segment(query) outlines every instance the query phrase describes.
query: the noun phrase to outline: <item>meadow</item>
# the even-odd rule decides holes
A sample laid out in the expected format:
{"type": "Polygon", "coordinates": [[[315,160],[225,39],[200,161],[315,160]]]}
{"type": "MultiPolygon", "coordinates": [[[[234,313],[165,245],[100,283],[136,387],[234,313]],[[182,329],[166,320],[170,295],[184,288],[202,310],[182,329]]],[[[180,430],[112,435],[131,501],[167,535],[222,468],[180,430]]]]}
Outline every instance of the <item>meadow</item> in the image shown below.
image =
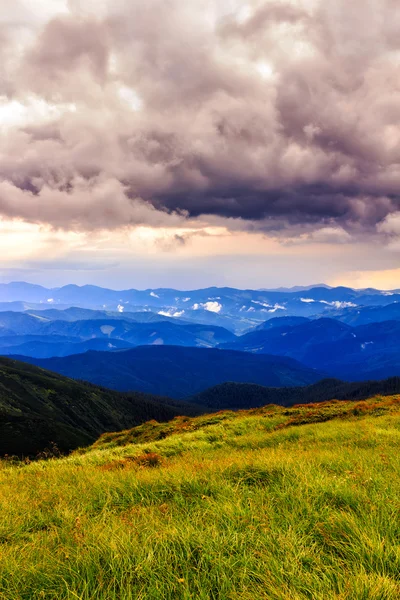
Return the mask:
{"type": "Polygon", "coordinates": [[[27,464],[11,459],[0,461],[0,600],[353,600],[399,600],[400,591],[400,397],[376,398],[363,402],[331,402],[290,408],[271,407],[190,418],[179,417],[164,425],[153,421],[129,431],[103,435],[94,445],[63,458],[35,461],[27,464]]]}

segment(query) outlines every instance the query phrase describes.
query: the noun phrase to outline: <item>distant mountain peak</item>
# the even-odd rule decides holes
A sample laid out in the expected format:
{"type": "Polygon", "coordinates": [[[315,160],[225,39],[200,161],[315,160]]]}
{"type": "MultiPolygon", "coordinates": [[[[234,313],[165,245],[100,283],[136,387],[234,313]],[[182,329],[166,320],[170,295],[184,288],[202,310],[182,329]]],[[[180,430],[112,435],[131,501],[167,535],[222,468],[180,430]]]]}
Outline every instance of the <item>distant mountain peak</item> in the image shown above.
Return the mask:
{"type": "Polygon", "coordinates": [[[317,288],[334,289],[329,285],[322,283],[314,284],[306,286],[279,287],[277,288],[262,288],[257,291],[266,292],[276,292],[291,293],[304,291],[308,291],[312,289],[317,288]]]}

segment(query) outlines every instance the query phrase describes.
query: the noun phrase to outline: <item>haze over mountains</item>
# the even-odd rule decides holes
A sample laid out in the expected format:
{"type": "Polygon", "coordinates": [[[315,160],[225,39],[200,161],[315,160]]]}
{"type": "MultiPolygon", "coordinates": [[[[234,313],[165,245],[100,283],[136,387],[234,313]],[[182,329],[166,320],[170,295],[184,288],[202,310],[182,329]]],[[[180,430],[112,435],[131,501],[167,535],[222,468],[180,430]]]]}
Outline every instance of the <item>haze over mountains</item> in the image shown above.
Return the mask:
{"type": "Polygon", "coordinates": [[[211,288],[187,291],[167,289],[117,291],[93,286],[68,286],[50,289],[21,282],[0,285],[0,354],[19,358],[65,375],[123,391],[133,390],[182,398],[205,391],[209,387],[230,381],[279,387],[307,385],[325,377],[332,377],[347,381],[389,378],[400,374],[398,343],[400,328],[400,291],[357,290],[324,286],[276,290],[239,290],[231,288],[211,288]]]}

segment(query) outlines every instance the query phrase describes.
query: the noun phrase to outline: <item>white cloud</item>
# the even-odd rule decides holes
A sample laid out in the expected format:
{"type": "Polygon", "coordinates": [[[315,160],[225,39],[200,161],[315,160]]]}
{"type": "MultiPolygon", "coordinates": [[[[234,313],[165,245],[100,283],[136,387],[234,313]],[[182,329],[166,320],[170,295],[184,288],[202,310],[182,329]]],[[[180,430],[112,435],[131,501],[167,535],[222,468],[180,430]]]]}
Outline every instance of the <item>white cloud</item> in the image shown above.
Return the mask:
{"type": "Polygon", "coordinates": [[[277,304],[275,304],[274,308],[271,309],[266,312],[273,313],[274,313],[280,310],[286,310],[288,309],[284,306],[277,304]]]}
{"type": "Polygon", "coordinates": [[[334,308],[339,309],[357,307],[357,304],[351,303],[353,302],[337,301],[332,301],[332,302],[321,300],[320,303],[322,303],[334,308]]]}
{"type": "Polygon", "coordinates": [[[208,301],[208,302],[200,304],[196,303],[193,305],[192,309],[196,311],[202,309],[206,310],[207,311],[215,313],[219,313],[222,309],[222,305],[219,303],[215,301],[208,301]]]}
{"type": "Polygon", "coordinates": [[[202,305],[204,309],[210,312],[216,313],[220,313],[222,309],[222,305],[219,303],[215,301],[209,301],[211,302],[207,302],[202,305]]]}
{"type": "Polygon", "coordinates": [[[157,313],[162,316],[178,318],[184,315],[185,311],[183,310],[179,311],[174,309],[170,309],[167,311],[162,310],[157,313]]]}
{"type": "Polygon", "coordinates": [[[252,300],[251,302],[254,304],[259,305],[265,308],[272,308],[272,306],[268,304],[263,302],[257,301],[252,300]]]}
{"type": "Polygon", "coordinates": [[[379,232],[390,235],[400,236],[400,210],[387,216],[382,222],[378,224],[377,228],[379,232]]]}

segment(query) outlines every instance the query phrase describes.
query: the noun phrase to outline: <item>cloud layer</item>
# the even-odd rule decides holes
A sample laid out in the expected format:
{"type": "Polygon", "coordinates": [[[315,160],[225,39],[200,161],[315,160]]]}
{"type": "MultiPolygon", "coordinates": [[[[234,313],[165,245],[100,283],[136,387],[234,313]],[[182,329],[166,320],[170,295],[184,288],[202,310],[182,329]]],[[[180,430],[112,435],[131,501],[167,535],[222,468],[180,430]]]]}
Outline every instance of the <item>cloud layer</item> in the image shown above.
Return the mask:
{"type": "Polygon", "coordinates": [[[67,229],[99,229],[142,224],[172,228],[205,215],[242,220],[240,227],[294,235],[304,230],[317,230],[390,235],[397,229],[400,209],[400,5],[393,0],[251,0],[245,5],[237,0],[69,0],[38,0],[34,9],[28,0],[0,0],[0,59],[2,66],[0,89],[0,215],[67,229]]]}

